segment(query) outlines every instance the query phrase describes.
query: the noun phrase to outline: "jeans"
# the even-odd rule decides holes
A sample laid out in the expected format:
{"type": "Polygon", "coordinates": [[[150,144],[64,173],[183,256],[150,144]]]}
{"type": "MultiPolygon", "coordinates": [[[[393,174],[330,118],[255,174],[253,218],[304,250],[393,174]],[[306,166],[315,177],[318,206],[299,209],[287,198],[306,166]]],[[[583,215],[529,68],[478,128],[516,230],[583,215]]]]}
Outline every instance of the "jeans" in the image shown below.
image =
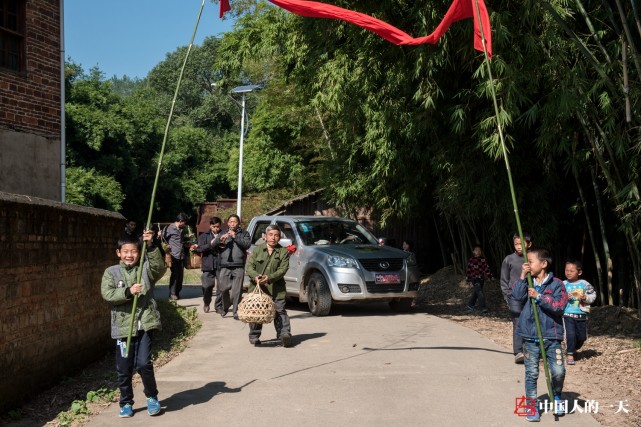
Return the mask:
{"type": "Polygon", "coordinates": [[[129,351],[126,358],[122,356],[120,343],[126,344],[127,337],[116,341],[117,345],[116,356],[116,366],[118,377],[118,383],[120,391],[120,398],[119,403],[122,408],[125,404],[134,404],[133,396],[134,398],[132,379],[134,372],[138,372],[140,374],[144,388],[143,390],[146,397],[156,397],[158,393],[151,356],[151,344],[152,342],[151,331],[138,331],[138,335],[132,335],[129,351]]]}
{"type": "MultiPolygon", "coordinates": [[[[290,319],[285,308],[286,302],[283,298],[282,300],[274,300],[276,308],[276,314],[274,320],[274,325],[278,339],[283,335],[291,335],[290,319]]],[[[262,328],[263,324],[251,323],[249,325],[249,341],[257,339],[261,336],[262,328]]]]}
{"type": "Polygon", "coordinates": [[[184,272],[183,261],[182,259],[174,258],[172,255],[172,263],[170,269],[171,273],[169,282],[169,286],[170,296],[174,295],[178,297],[183,285],[183,278],[184,272]]]}
{"type": "Polygon", "coordinates": [[[576,319],[568,317],[563,317],[566,337],[566,351],[568,355],[574,355],[576,351],[580,349],[587,339],[587,319],[576,319]]]}
{"type": "Polygon", "coordinates": [[[479,309],[483,310],[486,309],[486,304],[484,295],[483,290],[484,281],[478,280],[472,283],[474,288],[472,296],[468,304],[470,307],[474,307],[478,299],[479,309]]]}
{"type": "MultiPolygon", "coordinates": [[[[527,398],[537,399],[537,382],[539,375],[539,360],[541,356],[540,344],[532,340],[524,340],[523,347],[525,371],[525,392],[527,398]]],[[[555,396],[561,396],[564,382],[565,372],[562,349],[560,340],[554,340],[544,339],[544,345],[551,378],[553,392],[555,396]]],[[[549,401],[553,401],[554,396],[549,396],[549,401]]]]}

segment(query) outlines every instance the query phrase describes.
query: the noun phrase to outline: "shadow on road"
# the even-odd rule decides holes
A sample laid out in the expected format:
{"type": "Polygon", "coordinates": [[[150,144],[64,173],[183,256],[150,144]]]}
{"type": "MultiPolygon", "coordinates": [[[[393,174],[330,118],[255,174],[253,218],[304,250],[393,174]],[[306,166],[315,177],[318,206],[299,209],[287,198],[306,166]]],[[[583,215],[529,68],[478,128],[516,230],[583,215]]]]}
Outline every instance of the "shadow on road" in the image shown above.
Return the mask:
{"type": "Polygon", "coordinates": [[[377,348],[363,347],[363,351],[393,351],[416,350],[477,350],[512,355],[512,352],[485,348],[475,347],[466,347],[444,346],[433,346],[431,347],[427,346],[425,347],[413,347],[391,348],[377,348]]]}
{"type": "Polygon", "coordinates": [[[187,407],[204,403],[209,401],[215,396],[219,394],[236,393],[240,392],[245,387],[256,381],[253,380],[237,388],[227,388],[225,382],[211,382],[199,388],[182,391],[162,400],[163,412],[179,411],[187,407]]]}

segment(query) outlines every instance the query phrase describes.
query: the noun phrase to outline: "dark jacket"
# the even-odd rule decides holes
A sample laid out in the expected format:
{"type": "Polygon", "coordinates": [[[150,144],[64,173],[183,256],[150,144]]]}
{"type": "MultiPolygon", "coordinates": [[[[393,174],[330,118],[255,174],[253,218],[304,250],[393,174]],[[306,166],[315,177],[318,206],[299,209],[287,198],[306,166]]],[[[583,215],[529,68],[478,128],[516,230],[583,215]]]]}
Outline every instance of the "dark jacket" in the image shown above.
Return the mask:
{"type": "Polygon", "coordinates": [[[178,228],[175,223],[170,223],[163,231],[163,237],[169,246],[169,251],[172,257],[176,259],[184,259],[183,233],[182,229],[178,228]]]}
{"type": "Polygon", "coordinates": [[[248,232],[244,231],[239,227],[236,232],[236,238],[227,240],[225,244],[221,246],[220,243],[220,238],[224,233],[220,234],[214,238],[212,245],[220,247],[220,267],[225,268],[236,268],[245,266],[247,249],[251,246],[251,238],[248,232]]]}
{"type": "MultiPolygon", "coordinates": [[[[540,299],[533,305],[537,308],[542,334],[544,339],[548,339],[563,340],[564,336],[563,321],[562,317],[568,299],[566,291],[562,281],[549,273],[540,286],[534,286],[540,294],[540,299]]],[[[531,300],[528,296],[528,284],[526,279],[520,279],[514,286],[511,297],[513,300],[521,302],[524,306],[518,321],[516,333],[520,336],[527,339],[537,339],[538,337],[531,300]]]]}
{"type": "Polygon", "coordinates": [[[250,257],[247,263],[246,273],[250,278],[249,292],[253,291],[255,284],[254,278],[259,275],[265,275],[269,277],[268,285],[263,285],[262,289],[264,290],[275,299],[283,300],[286,296],[286,284],[284,277],[289,267],[289,255],[287,249],[278,244],[274,249],[271,255],[269,255],[266,242],[255,248],[250,257]]]}
{"type": "Polygon", "coordinates": [[[198,237],[197,247],[194,252],[202,254],[201,270],[205,272],[216,271],[219,267],[219,245],[212,246],[212,242],[216,236],[215,237],[211,230],[201,233],[198,237]]]}
{"type": "Polygon", "coordinates": [[[500,286],[505,300],[509,305],[513,287],[517,281],[519,281],[522,270],[522,266],[524,262],[524,257],[515,252],[505,257],[502,263],[500,278],[500,286]]]}

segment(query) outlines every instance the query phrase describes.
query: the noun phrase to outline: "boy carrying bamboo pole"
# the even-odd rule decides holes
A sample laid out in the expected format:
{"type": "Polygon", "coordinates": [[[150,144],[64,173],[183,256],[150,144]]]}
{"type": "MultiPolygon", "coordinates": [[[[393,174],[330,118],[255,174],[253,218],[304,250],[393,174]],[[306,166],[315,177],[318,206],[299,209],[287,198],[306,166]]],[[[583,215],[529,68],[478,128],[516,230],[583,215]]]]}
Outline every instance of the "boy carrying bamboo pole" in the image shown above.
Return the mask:
{"type": "Polygon", "coordinates": [[[517,326],[517,334],[523,338],[523,346],[525,373],[525,393],[529,409],[525,420],[535,422],[540,421],[540,409],[538,404],[537,383],[539,372],[539,360],[542,356],[535,320],[534,310],[537,310],[543,341],[543,345],[551,375],[551,379],[554,396],[548,396],[549,402],[545,407],[546,413],[548,408],[553,405],[555,415],[563,415],[565,410],[562,398],[562,392],[565,374],[562,347],[562,342],[564,337],[563,326],[563,314],[568,298],[562,281],[554,277],[550,271],[552,264],[552,259],[548,250],[541,248],[530,249],[527,255],[528,262],[523,264],[520,279],[514,286],[511,298],[524,304],[517,326]],[[534,286],[528,289],[527,273],[531,274],[534,286]]]}
{"type": "Polygon", "coordinates": [[[117,255],[120,259],[120,263],[105,269],[101,284],[102,298],[111,304],[111,335],[116,341],[116,365],[120,395],[120,417],[132,417],[134,400],[132,380],[134,371],[140,374],[147,399],[147,409],[150,416],[160,414],[161,407],[157,397],[158,393],[151,356],[152,331],[161,328],[160,317],[154,297],[155,282],[163,276],[166,270],[166,266],[160,251],[153,243],[153,231],[148,230],[143,233],[143,238],[149,246],[142,272],[142,283],[136,283],[141,253],[141,242],[137,239],[122,239],[118,241],[117,255]],[[130,349],[125,349],[131,321],[133,303],[135,294],[138,296],[134,322],[136,328],[132,336],[130,349]]]}

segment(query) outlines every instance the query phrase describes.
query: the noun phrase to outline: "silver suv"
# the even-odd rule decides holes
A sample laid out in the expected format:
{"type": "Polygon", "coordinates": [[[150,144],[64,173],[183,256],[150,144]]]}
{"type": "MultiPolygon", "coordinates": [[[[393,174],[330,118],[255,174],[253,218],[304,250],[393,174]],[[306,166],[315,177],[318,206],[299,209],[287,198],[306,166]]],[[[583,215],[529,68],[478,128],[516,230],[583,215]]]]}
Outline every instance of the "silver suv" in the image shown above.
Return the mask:
{"type": "Polygon", "coordinates": [[[388,301],[394,311],[404,311],[410,309],[412,299],[416,297],[420,276],[416,260],[413,254],[387,246],[378,246],[376,237],[356,221],[337,217],[309,216],[258,216],[251,220],[247,229],[251,236],[252,245],[250,251],[261,241],[266,227],[270,224],[276,224],[282,232],[280,244],[285,247],[290,246],[292,252],[288,271],[285,276],[288,296],[298,297],[300,302],[307,302],[311,313],[317,316],[327,316],[333,303],[353,301],[388,301]]]}

